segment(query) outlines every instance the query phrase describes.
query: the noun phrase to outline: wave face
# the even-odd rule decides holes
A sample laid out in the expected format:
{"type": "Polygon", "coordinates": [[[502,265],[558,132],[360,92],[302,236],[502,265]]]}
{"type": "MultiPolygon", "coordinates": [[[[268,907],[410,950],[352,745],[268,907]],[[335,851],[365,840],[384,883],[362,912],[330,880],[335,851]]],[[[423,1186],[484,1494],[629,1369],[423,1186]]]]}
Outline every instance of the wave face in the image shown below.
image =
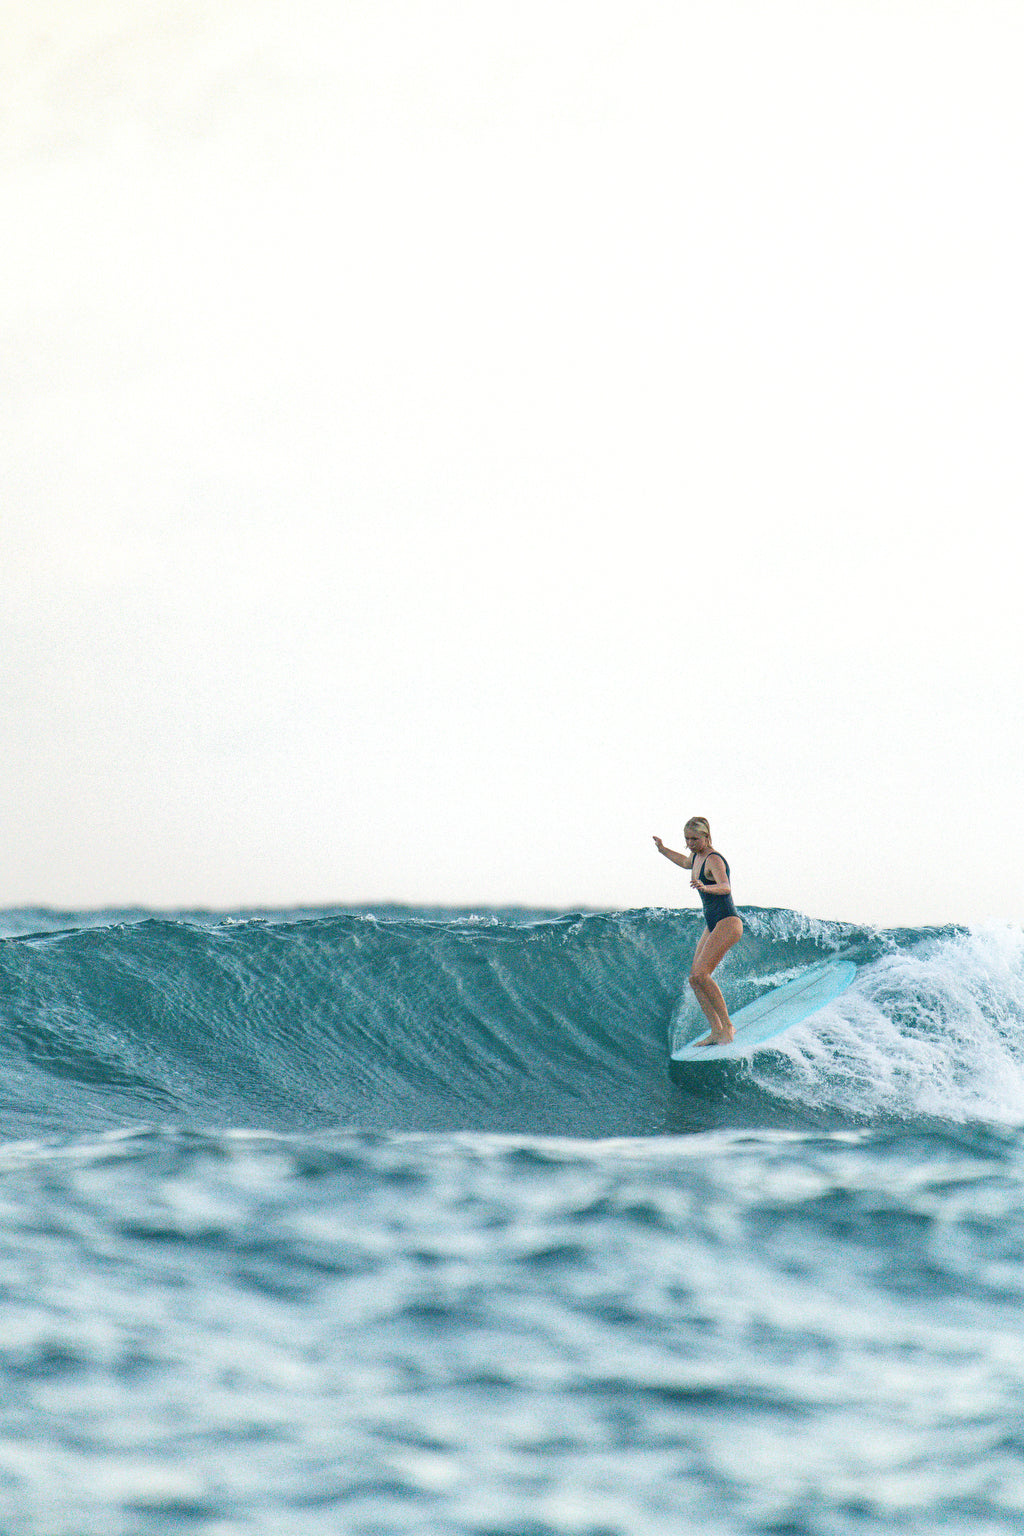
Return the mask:
{"type": "Polygon", "coordinates": [[[0,950],[0,1105],[5,1135],[57,1135],[134,1124],[271,1130],[474,1131],[589,1137],[649,1135],[731,1127],[838,1128],[881,1121],[1024,1122],[1024,936],[1015,928],[871,930],[770,909],[745,909],[746,933],[718,972],[731,1007],[739,1006],[825,958],[848,954],[861,968],[851,990],[751,1062],[669,1071],[668,1048],[700,1023],[685,977],[700,928],[699,913],[656,910],[583,914],[368,912],[203,916],[9,914],[0,950]]]}

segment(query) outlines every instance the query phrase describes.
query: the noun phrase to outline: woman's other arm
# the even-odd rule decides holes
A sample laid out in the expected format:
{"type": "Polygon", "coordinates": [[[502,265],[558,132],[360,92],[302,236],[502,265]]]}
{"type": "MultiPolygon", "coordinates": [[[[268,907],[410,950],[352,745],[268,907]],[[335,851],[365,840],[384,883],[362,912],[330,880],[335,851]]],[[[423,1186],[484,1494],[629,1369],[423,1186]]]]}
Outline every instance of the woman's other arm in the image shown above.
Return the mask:
{"type": "Polygon", "coordinates": [[[684,869],[692,869],[693,860],[691,856],[671,849],[665,846],[660,838],[656,834],[653,839],[659,852],[672,862],[684,869]]]}

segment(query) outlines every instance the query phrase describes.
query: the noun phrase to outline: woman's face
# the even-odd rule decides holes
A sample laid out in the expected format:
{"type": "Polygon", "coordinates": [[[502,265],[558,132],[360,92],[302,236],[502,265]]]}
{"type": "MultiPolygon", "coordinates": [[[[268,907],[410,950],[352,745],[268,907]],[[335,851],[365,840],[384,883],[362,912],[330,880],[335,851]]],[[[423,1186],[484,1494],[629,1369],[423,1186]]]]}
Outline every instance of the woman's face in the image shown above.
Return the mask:
{"type": "Polygon", "coordinates": [[[704,834],[698,831],[685,831],[685,840],[688,850],[692,852],[701,852],[707,844],[704,834]]]}

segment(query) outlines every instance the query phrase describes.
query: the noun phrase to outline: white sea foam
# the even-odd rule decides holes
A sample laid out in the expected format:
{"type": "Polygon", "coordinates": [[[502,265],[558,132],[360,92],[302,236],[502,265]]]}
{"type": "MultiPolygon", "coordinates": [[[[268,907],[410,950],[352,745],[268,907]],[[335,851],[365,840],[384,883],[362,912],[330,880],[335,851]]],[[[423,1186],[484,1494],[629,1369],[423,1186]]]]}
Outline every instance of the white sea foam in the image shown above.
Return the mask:
{"type": "Polygon", "coordinates": [[[927,937],[908,948],[896,947],[865,965],[851,988],[827,1008],[778,1042],[786,1058],[781,1070],[778,1056],[755,1061],[751,1070],[760,1087],[787,1101],[872,1119],[882,1116],[935,1117],[956,1121],[1024,1122],[1024,934],[1019,928],[995,924],[927,937]]]}

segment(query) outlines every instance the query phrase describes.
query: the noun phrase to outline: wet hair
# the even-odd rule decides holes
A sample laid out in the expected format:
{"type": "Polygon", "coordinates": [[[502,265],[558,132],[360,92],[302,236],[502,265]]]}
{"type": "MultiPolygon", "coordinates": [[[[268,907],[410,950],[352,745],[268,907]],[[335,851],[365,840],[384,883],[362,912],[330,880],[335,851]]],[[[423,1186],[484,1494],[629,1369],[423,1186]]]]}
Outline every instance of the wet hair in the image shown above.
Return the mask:
{"type": "Polygon", "coordinates": [[[707,818],[696,816],[690,818],[686,823],[684,829],[684,833],[697,833],[702,834],[710,843],[711,839],[710,828],[707,818]]]}

